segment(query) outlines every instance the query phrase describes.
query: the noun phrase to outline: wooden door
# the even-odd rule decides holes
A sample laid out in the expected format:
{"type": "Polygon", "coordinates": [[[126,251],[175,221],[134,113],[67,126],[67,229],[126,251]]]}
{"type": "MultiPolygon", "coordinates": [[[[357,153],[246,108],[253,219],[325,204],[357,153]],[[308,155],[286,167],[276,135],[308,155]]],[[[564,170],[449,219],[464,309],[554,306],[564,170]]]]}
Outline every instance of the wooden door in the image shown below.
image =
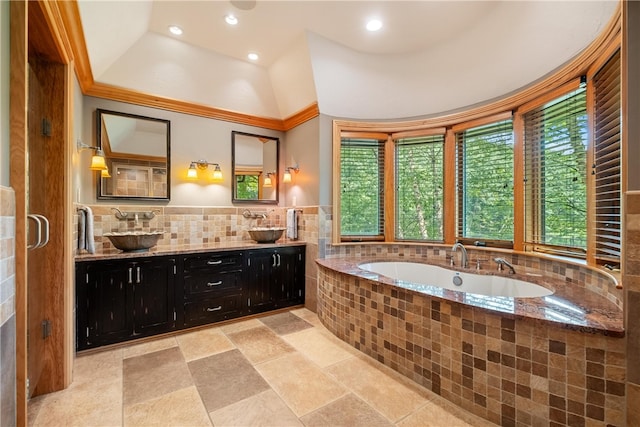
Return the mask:
{"type": "Polygon", "coordinates": [[[42,86],[31,66],[29,66],[29,98],[30,102],[28,108],[28,161],[29,173],[27,177],[27,213],[31,219],[27,222],[28,250],[27,255],[28,277],[27,325],[28,329],[28,341],[27,345],[28,363],[27,371],[30,391],[36,390],[44,368],[45,342],[46,338],[43,333],[47,321],[46,316],[45,298],[47,282],[46,265],[46,246],[36,247],[42,243],[44,229],[41,218],[35,219],[33,215],[46,215],[46,150],[47,138],[38,131],[38,125],[44,115],[43,99],[46,95],[42,86]]]}

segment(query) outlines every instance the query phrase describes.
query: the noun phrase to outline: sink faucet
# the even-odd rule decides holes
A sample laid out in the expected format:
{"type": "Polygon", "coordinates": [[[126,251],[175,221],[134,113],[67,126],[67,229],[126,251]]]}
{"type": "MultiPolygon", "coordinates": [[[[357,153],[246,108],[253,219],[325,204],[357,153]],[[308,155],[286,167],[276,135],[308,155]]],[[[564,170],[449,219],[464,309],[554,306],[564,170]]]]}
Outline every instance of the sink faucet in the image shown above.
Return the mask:
{"type": "Polygon", "coordinates": [[[456,252],[459,247],[461,251],[461,267],[463,268],[467,268],[467,263],[468,265],[467,258],[467,252],[465,247],[459,242],[458,242],[454,244],[452,248],[452,252],[456,252]]]}
{"type": "Polygon", "coordinates": [[[503,258],[494,258],[494,260],[498,265],[498,271],[502,271],[503,270],[503,266],[505,266],[510,269],[509,274],[516,274],[516,272],[513,266],[513,265],[503,258]]]}
{"type": "Polygon", "coordinates": [[[137,226],[138,225],[138,221],[139,217],[137,211],[134,215],[134,226],[137,226]]]}

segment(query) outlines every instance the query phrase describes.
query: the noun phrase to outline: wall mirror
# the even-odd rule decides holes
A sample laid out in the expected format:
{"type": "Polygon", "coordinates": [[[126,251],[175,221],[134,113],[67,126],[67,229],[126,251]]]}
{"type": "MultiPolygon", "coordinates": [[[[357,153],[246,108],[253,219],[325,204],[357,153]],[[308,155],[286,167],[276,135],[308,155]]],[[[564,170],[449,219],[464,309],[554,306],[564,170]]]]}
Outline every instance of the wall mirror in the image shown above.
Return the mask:
{"type": "Polygon", "coordinates": [[[125,199],[170,200],[170,121],[119,112],[97,109],[96,114],[97,145],[103,149],[108,170],[98,178],[97,199],[125,199]]]}
{"type": "Polygon", "coordinates": [[[278,204],[279,168],[279,138],[232,131],[232,163],[233,189],[232,202],[243,202],[271,204],[278,204]]]}

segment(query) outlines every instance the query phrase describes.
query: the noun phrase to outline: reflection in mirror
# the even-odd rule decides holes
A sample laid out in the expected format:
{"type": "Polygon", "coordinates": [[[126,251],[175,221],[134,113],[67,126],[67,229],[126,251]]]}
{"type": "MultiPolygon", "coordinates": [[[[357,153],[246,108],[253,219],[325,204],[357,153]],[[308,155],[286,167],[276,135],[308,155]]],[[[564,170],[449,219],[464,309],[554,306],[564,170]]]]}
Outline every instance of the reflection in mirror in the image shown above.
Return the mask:
{"type": "Polygon", "coordinates": [[[96,113],[97,125],[97,145],[101,147],[105,154],[105,158],[109,173],[102,175],[98,182],[98,199],[137,199],[170,200],[170,167],[169,163],[170,143],[170,121],[124,113],[98,109],[96,113]]]}
{"type": "Polygon", "coordinates": [[[244,202],[278,204],[278,174],[279,138],[232,131],[233,202],[244,202]]]}

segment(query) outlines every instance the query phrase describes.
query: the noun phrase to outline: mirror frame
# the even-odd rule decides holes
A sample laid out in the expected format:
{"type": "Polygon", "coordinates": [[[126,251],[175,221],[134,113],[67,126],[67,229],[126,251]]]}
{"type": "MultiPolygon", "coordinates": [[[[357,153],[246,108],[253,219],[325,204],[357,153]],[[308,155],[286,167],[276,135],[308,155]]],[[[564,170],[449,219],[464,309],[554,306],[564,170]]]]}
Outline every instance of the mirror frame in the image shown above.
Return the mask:
{"type": "Polygon", "coordinates": [[[279,167],[280,155],[280,138],[271,136],[254,134],[240,131],[232,131],[231,161],[232,167],[232,181],[231,185],[232,197],[232,203],[257,204],[272,204],[277,205],[279,201],[280,171],[279,167]],[[275,182],[276,188],[275,195],[275,199],[236,199],[236,172],[235,174],[236,167],[236,135],[239,135],[258,138],[263,138],[275,141],[276,145],[276,177],[275,182]]]}
{"type": "Polygon", "coordinates": [[[159,201],[169,201],[171,190],[171,161],[170,150],[171,128],[170,120],[155,118],[129,113],[114,111],[103,109],[96,109],[96,145],[102,149],[102,118],[103,114],[120,116],[134,119],[158,122],[166,124],[166,167],[167,187],[166,196],[132,196],[102,195],[102,178],[97,173],[97,199],[102,200],[136,200],[159,201]]]}

